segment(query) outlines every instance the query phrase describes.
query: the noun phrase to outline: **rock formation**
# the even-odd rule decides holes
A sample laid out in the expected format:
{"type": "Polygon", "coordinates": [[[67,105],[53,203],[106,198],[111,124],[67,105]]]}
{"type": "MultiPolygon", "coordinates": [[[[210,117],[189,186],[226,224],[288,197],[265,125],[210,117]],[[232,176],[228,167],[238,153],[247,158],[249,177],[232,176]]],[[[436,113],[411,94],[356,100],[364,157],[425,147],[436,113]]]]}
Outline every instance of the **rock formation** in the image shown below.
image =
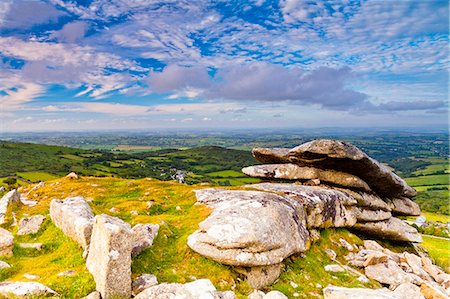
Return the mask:
{"type": "Polygon", "coordinates": [[[11,202],[16,203],[20,202],[20,193],[15,189],[14,189],[5,194],[0,200],[0,224],[4,224],[5,222],[5,218],[8,208],[8,207],[11,202]]]}
{"type": "Polygon", "coordinates": [[[94,215],[87,201],[83,197],[79,196],[77,197],[71,197],[67,198],[63,201],[54,199],[50,204],[50,216],[55,225],[61,229],[66,234],[78,243],[85,249],[89,246],[94,218],[94,215]]]}
{"type": "MultiPolygon", "coordinates": [[[[247,167],[242,170],[248,175],[269,180],[279,179],[295,181],[291,183],[269,182],[244,186],[247,190],[206,189],[196,191],[197,201],[211,208],[213,212],[199,225],[199,229],[187,238],[189,247],[202,255],[224,264],[235,266],[235,270],[244,275],[252,286],[257,289],[273,282],[278,276],[281,263],[284,259],[293,254],[306,251],[309,247],[309,230],[330,227],[346,227],[378,237],[397,241],[418,242],[423,241],[416,229],[392,215],[420,215],[419,206],[408,198],[416,194],[415,190],[388,168],[370,157],[353,145],[333,140],[315,140],[291,149],[253,149],[253,155],[260,161],[267,164],[247,167]]],[[[415,280],[408,276],[398,283],[411,283],[415,280]]],[[[392,264],[385,264],[395,272],[397,268],[392,264]]],[[[380,257],[373,257],[372,262],[380,257]]]]}
{"type": "Polygon", "coordinates": [[[155,224],[136,224],[132,229],[133,246],[132,253],[133,257],[137,255],[147,248],[151,247],[153,245],[153,241],[157,234],[159,229],[159,225],[155,224]]]}
{"type": "Polygon", "coordinates": [[[101,295],[103,299],[123,297],[128,299],[131,295],[131,262],[132,240],[132,234],[130,225],[118,218],[102,214],[95,217],[92,233],[92,237],[86,262],[87,268],[92,274],[96,283],[96,289],[101,295]]]}
{"type": "Polygon", "coordinates": [[[0,228],[0,256],[4,256],[9,257],[13,255],[14,240],[14,236],[7,230],[2,228],[0,228]]]}
{"type": "Polygon", "coordinates": [[[19,222],[19,228],[17,232],[17,235],[19,235],[36,234],[39,230],[46,217],[42,215],[37,215],[29,217],[26,218],[22,218],[19,222]]]}

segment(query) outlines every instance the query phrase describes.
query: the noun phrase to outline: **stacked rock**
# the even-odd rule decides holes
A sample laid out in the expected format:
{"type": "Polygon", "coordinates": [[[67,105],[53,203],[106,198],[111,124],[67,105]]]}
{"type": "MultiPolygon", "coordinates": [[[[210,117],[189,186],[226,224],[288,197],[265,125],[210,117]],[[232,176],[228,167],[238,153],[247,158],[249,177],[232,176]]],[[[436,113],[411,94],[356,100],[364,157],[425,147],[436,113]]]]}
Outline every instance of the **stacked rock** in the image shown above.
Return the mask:
{"type": "Polygon", "coordinates": [[[293,180],[295,183],[269,182],[244,186],[248,190],[230,190],[213,188],[196,191],[197,201],[210,207],[212,211],[208,218],[199,224],[200,228],[188,237],[188,246],[198,253],[221,263],[234,266],[237,271],[244,274],[255,289],[270,284],[277,278],[281,270],[281,262],[290,255],[308,250],[310,243],[310,234],[313,229],[331,227],[349,227],[382,238],[400,241],[415,242],[423,242],[417,230],[394,216],[399,215],[420,215],[419,205],[408,199],[416,194],[415,190],[388,168],[370,157],[353,145],[344,142],[331,140],[315,140],[291,149],[279,149],[257,148],[253,150],[253,156],[264,164],[244,168],[243,172],[250,176],[269,179],[293,180]]]}

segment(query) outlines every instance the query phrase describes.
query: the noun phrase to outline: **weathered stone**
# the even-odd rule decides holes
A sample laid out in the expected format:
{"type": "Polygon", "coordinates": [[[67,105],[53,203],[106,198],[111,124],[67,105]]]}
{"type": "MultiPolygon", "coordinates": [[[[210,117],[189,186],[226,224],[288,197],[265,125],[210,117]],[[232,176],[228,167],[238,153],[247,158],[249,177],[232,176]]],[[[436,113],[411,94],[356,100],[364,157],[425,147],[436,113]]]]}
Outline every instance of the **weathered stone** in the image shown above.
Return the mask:
{"type": "Polygon", "coordinates": [[[331,272],[335,273],[340,272],[346,272],[346,270],[341,266],[337,264],[330,264],[325,266],[324,265],[324,270],[327,272],[331,272]]]}
{"type": "Polygon", "coordinates": [[[2,228],[0,228],[0,256],[4,256],[9,257],[13,255],[13,248],[14,238],[12,234],[8,231],[2,228]]]}
{"type": "Polygon", "coordinates": [[[390,219],[384,221],[359,223],[355,224],[354,227],[357,230],[367,234],[376,236],[381,238],[399,241],[418,242],[423,242],[422,238],[415,228],[407,224],[401,220],[392,216],[390,219]]]}
{"type": "Polygon", "coordinates": [[[413,273],[426,280],[430,280],[432,279],[428,273],[422,268],[422,261],[420,257],[416,255],[406,252],[404,252],[403,255],[407,263],[410,267],[413,273]]]}
{"type": "Polygon", "coordinates": [[[289,159],[288,155],[290,149],[284,148],[254,148],[252,151],[252,155],[259,161],[265,164],[270,163],[289,163],[289,159]]]}
{"type": "Polygon", "coordinates": [[[113,298],[122,296],[129,298],[131,295],[131,261],[132,239],[131,227],[121,219],[103,214],[95,216],[92,233],[92,237],[86,262],[87,268],[92,274],[96,283],[96,289],[101,295],[103,299],[113,298]]]}
{"type": "Polygon", "coordinates": [[[420,216],[421,211],[419,205],[408,198],[404,197],[399,197],[401,198],[395,198],[391,199],[389,203],[393,213],[396,214],[401,215],[416,216],[420,216]]]}
{"type": "Polygon", "coordinates": [[[220,296],[213,284],[207,279],[202,279],[184,284],[172,283],[163,283],[146,289],[137,295],[134,299],[169,299],[173,298],[194,299],[200,298],[211,299],[220,299],[220,296]]]}
{"type": "Polygon", "coordinates": [[[234,268],[237,273],[243,274],[248,282],[252,288],[257,289],[261,289],[275,282],[278,278],[281,272],[282,268],[282,263],[267,266],[251,267],[238,267],[234,268]]]}
{"type": "Polygon", "coordinates": [[[342,248],[343,246],[346,250],[351,251],[355,250],[355,247],[347,241],[345,239],[341,238],[339,240],[340,244],[341,242],[342,248]]]}
{"type": "Polygon", "coordinates": [[[380,251],[383,252],[384,250],[385,249],[374,240],[365,240],[363,241],[364,247],[368,250],[380,251]]]}
{"type": "Polygon", "coordinates": [[[363,264],[364,267],[371,266],[369,265],[374,265],[387,262],[389,258],[388,255],[385,254],[381,252],[375,252],[377,253],[373,253],[369,254],[363,264]]]}
{"type": "Polygon", "coordinates": [[[66,174],[66,178],[73,179],[77,179],[79,178],[78,175],[74,172],[70,172],[67,176],[66,174]]]}
{"type": "Polygon", "coordinates": [[[95,291],[86,296],[81,299],[101,299],[101,296],[99,292],[95,291]]]}
{"type": "Polygon", "coordinates": [[[311,141],[296,147],[290,150],[288,155],[291,162],[302,165],[310,165],[324,169],[333,169],[339,171],[346,172],[357,176],[363,180],[378,194],[385,196],[401,196],[412,197],[417,194],[415,190],[406,184],[407,183],[388,168],[370,157],[354,145],[345,142],[334,140],[324,140],[311,141]]]}
{"type": "Polygon", "coordinates": [[[248,295],[248,299],[263,299],[265,295],[265,293],[259,290],[254,290],[253,292],[248,295]]]}
{"type": "Polygon", "coordinates": [[[41,243],[19,243],[19,247],[27,249],[34,249],[39,251],[42,250],[43,244],[41,243]]]}
{"type": "Polygon", "coordinates": [[[306,251],[309,246],[309,235],[306,229],[305,213],[303,207],[298,201],[282,196],[271,193],[255,191],[245,191],[214,189],[196,190],[197,201],[207,205],[214,210],[209,217],[199,224],[201,228],[188,237],[188,246],[202,255],[224,264],[249,267],[277,264],[292,254],[306,251]]]}
{"type": "Polygon", "coordinates": [[[330,259],[335,260],[337,256],[336,252],[334,250],[330,249],[325,249],[325,252],[330,259]]]}
{"type": "Polygon", "coordinates": [[[421,294],[420,289],[419,287],[411,283],[404,283],[395,288],[395,289],[393,293],[399,298],[397,299],[425,299],[423,295],[421,294]]]}
{"type": "Polygon", "coordinates": [[[346,189],[334,187],[334,189],[338,190],[347,194],[353,198],[357,201],[356,205],[360,207],[364,207],[372,210],[376,210],[391,211],[391,207],[389,206],[387,202],[386,202],[377,195],[373,193],[369,193],[365,192],[346,189]]]}
{"type": "Polygon", "coordinates": [[[148,288],[158,284],[158,282],[156,276],[152,274],[142,274],[142,275],[138,277],[133,281],[132,286],[132,292],[133,296],[135,296],[139,293],[148,288]]]}
{"type": "Polygon", "coordinates": [[[353,226],[356,222],[356,217],[349,206],[356,204],[356,200],[346,193],[328,188],[312,186],[305,186],[294,184],[270,183],[261,183],[259,184],[247,185],[246,187],[283,194],[292,198],[303,204],[305,208],[307,216],[307,223],[308,227],[338,227],[353,226]]]}
{"type": "Polygon", "coordinates": [[[38,201],[30,200],[24,198],[20,198],[22,199],[20,200],[23,205],[27,206],[32,207],[38,204],[38,201]]]}
{"type": "Polygon", "coordinates": [[[264,295],[263,299],[288,299],[288,297],[279,291],[271,291],[264,295]]]}
{"type": "Polygon", "coordinates": [[[7,298],[12,295],[19,298],[25,298],[43,296],[48,296],[57,295],[57,293],[51,289],[39,283],[35,282],[0,282],[0,296],[4,296],[7,298]]]}
{"type": "Polygon", "coordinates": [[[294,164],[267,164],[263,165],[259,165],[246,167],[242,169],[242,172],[250,176],[255,177],[279,179],[300,180],[311,180],[316,179],[334,185],[338,185],[350,188],[358,189],[369,192],[371,191],[370,187],[361,179],[353,175],[333,170],[324,170],[312,167],[302,166],[304,167],[294,164]]]}
{"type": "Polygon", "coordinates": [[[137,255],[146,249],[153,245],[153,241],[157,234],[159,229],[159,225],[155,224],[136,224],[132,229],[133,246],[132,253],[133,257],[137,255]]]}
{"type": "Polygon", "coordinates": [[[411,283],[415,280],[409,274],[404,272],[394,261],[389,260],[385,263],[383,263],[367,266],[365,269],[365,275],[370,278],[375,280],[381,283],[386,284],[393,286],[397,286],[403,283],[411,283]]]}
{"type": "Polygon", "coordinates": [[[219,299],[236,299],[236,296],[234,292],[232,291],[225,291],[221,292],[218,292],[216,293],[219,299]]]}
{"type": "Polygon", "coordinates": [[[442,289],[438,286],[429,282],[423,282],[420,287],[420,291],[425,298],[428,299],[447,299],[450,298],[446,295],[445,290],[442,289]]]}
{"type": "Polygon", "coordinates": [[[393,293],[393,292],[385,288],[381,289],[354,288],[350,288],[340,287],[330,285],[323,289],[324,299],[360,299],[364,298],[371,299],[399,299],[393,293]]]}
{"type": "Polygon", "coordinates": [[[36,234],[39,230],[46,217],[42,215],[37,215],[29,217],[25,218],[22,218],[19,222],[19,227],[17,233],[17,235],[19,235],[36,234]]]}
{"type": "Polygon", "coordinates": [[[79,244],[85,249],[88,247],[91,239],[92,228],[94,219],[94,215],[89,205],[83,197],[79,196],[77,197],[67,197],[64,201],[56,200],[52,200],[50,207],[50,216],[55,225],[60,228],[63,232],[79,244]]]}
{"type": "Polygon", "coordinates": [[[424,269],[435,281],[440,282],[438,277],[442,272],[442,270],[440,268],[433,264],[431,260],[427,257],[422,257],[421,259],[423,271],[424,269]]]}
{"type": "Polygon", "coordinates": [[[355,215],[358,222],[370,222],[387,220],[388,219],[392,217],[391,212],[380,210],[371,210],[366,208],[360,207],[353,207],[352,210],[355,215]]]}
{"type": "Polygon", "coordinates": [[[68,271],[64,271],[57,274],[57,276],[63,277],[68,276],[74,276],[77,272],[74,270],[66,270],[68,271]]]}
{"type": "Polygon", "coordinates": [[[0,269],[10,268],[11,267],[10,264],[7,263],[3,261],[0,261],[0,269]]]}
{"type": "Polygon", "coordinates": [[[36,280],[40,278],[39,276],[27,273],[23,274],[23,277],[30,280],[36,280]]]}
{"type": "Polygon", "coordinates": [[[13,202],[17,203],[20,202],[20,193],[15,189],[14,189],[5,194],[0,200],[0,224],[4,224],[5,222],[5,217],[10,203],[13,202]]]}

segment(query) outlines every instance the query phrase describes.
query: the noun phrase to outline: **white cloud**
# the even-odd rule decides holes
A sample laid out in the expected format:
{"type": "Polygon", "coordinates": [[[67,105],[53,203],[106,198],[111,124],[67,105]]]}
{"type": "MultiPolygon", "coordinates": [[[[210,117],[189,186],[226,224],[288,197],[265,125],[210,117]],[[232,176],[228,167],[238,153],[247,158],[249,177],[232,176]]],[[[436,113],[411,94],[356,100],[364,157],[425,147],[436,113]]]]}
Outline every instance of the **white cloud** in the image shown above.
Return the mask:
{"type": "Polygon", "coordinates": [[[2,111],[6,111],[15,110],[22,108],[24,104],[30,102],[34,99],[44,94],[45,88],[38,84],[31,82],[26,81],[22,78],[16,75],[11,74],[3,75],[0,72],[0,107],[2,111]]]}

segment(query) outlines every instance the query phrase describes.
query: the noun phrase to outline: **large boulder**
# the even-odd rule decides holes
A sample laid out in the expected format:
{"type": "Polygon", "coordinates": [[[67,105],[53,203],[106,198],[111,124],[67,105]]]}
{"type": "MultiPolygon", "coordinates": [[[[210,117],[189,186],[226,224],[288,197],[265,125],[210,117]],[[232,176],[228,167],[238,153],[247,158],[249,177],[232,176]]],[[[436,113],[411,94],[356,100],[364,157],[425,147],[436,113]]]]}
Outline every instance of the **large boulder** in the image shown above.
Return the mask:
{"type": "Polygon", "coordinates": [[[360,207],[364,207],[372,210],[376,210],[391,211],[391,207],[390,204],[385,201],[377,195],[373,193],[352,190],[340,188],[335,187],[334,189],[343,192],[347,194],[355,199],[357,203],[356,205],[360,207]]]}
{"type": "Polygon", "coordinates": [[[19,235],[36,234],[39,230],[46,217],[43,215],[37,215],[29,217],[25,218],[22,218],[19,222],[19,227],[17,233],[17,235],[19,235]]]}
{"type": "Polygon", "coordinates": [[[5,194],[0,200],[0,224],[4,224],[5,222],[5,217],[10,203],[13,202],[17,203],[20,202],[20,193],[15,189],[14,189],[5,194]]]}
{"type": "Polygon", "coordinates": [[[357,222],[356,214],[352,212],[351,206],[356,204],[356,200],[351,196],[346,193],[336,190],[328,188],[316,186],[306,186],[295,184],[271,183],[262,183],[258,184],[248,185],[245,187],[277,193],[291,198],[301,203],[305,207],[308,227],[351,227],[357,222]]]}
{"type": "Polygon", "coordinates": [[[152,246],[154,238],[158,235],[159,225],[155,224],[136,224],[132,229],[133,246],[132,253],[133,257],[137,255],[146,249],[152,246]]]}
{"type": "Polygon", "coordinates": [[[302,204],[295,200],[271,193],[256,191],[245,191],[214,189],[196,190],[197,201],[205,204],[213,209],[211,215],[205,220],[199,224],[201,228],[188,237],[188,246],[195,251],[202,255],[224,264],[249,267],[277,264],[287,257],[295,253],[306,251],[309,246],[309,234],[306,228],[306,216],[302,204]]]}
{"type": "Polygon", "coordinates": [[[408,198],[404,197],[390,199],[389,204],[394,214],[402,215],[415,216],[419,216],[421,212],[419,205],[408,198]]]}
{"type": "Polygon", "coordinates": [[[5,256],[9,257],[13,255],[14,240],[14,236],[8,231],[6,229],[0,228],[0,256],[5,256]]]}
{"type": "Polygon", "coordinates": [[[94,220],[94,215],[87,201],[81,196],[69,197],[63,201],[54,199],[50,204],[50,216],[55,225],[61,229],[64,233],[81,245],[84,250],[88,248],[91,238],[92,228],[94,220]]]}
{"type": "Polygon", "coordinates": [[[195,281],[184,284],[174,283],[163,283],[146,289],[137,295],[134,299],[170,299],[174,298],[193,299],[203,298],[208,299],[221,299],[221,292],[218,292],[212,283],[207,279],[200,279],[195,281]]]}
{"type": "Polygon", "coordinates": [[[332,170],[324,170],[312,167],[302,166],[304,167],[294,164],[289,163],[285,164],[270,164],[251,166],[243,168],[242,172],[250,176],[254,177],[295,180],[308,180],[317,179],[333,185],[338,185],[350,188],[359,189],[367,192],[371,191],[370,187],[361,179],[353,175],[338,171],[332,170]]]}
{"type": "Polygon", "coordinates": [[[374,191],[382,196],[390,197],[401,196],[412,197],[416,195],[416,191],[412,188],[402,179],[390,170],[389,168],[370,157],[354,145],[341,141],[324,139],[311,141],[291,149],[288,154],[290,162],[302,165],[310,165],[324,169],[332,169],[353,174],[364,180],[374,191]]]}
{"type": "Polygon", "coordinates": [[[259,161],[266,164],[281,163],[289,163],[289,149],[285,148],[254,148],[252,151],[253,156],[259,161]]]}
{"type": "Polygon", "coordinates": [[[397,263],[391,260],[386,261],[388,262],[383,263],[379,263],[365,267],[365,275],[369,278],[373,279],[383,284],[390,285],[395,287],[400,285],[403,283],[410,283],[414,282],[415,278],[410,274],[403,271],[401,267],[397,265],[397,263]]]}
{"type": "Polygon", "coordinates": [[[101,295],[103,299],[122,297],[130,298],[131,294],[131,262],[132,240],[132,234],[130,225],[118,218],[102,214],[95,217],[92,233],[92,237],[86,262],[87,268],[92,274],[96,283],[96,289],[101,295]]]}
{"type": "Polygon", "coordinates": [[[423,242],[422,237],[415,228],[409,225],[403,221],[394,217],[388,219],[383,221],[358,223],[353,226],[353,228],[364,233],[378,237],[384,239],[388,239],[397,241],[418,242],[423,242]]]}
{"type": "Polygon", "coordinates": [[[33,298],[40,297],[38,298],[57,295],[57,293],[51,289],[44,285],[36,282],[0,282],[0,296],[5,296],[5,298],[11,298],[10,295],[14,296],[13,298],[33,298]]]}

